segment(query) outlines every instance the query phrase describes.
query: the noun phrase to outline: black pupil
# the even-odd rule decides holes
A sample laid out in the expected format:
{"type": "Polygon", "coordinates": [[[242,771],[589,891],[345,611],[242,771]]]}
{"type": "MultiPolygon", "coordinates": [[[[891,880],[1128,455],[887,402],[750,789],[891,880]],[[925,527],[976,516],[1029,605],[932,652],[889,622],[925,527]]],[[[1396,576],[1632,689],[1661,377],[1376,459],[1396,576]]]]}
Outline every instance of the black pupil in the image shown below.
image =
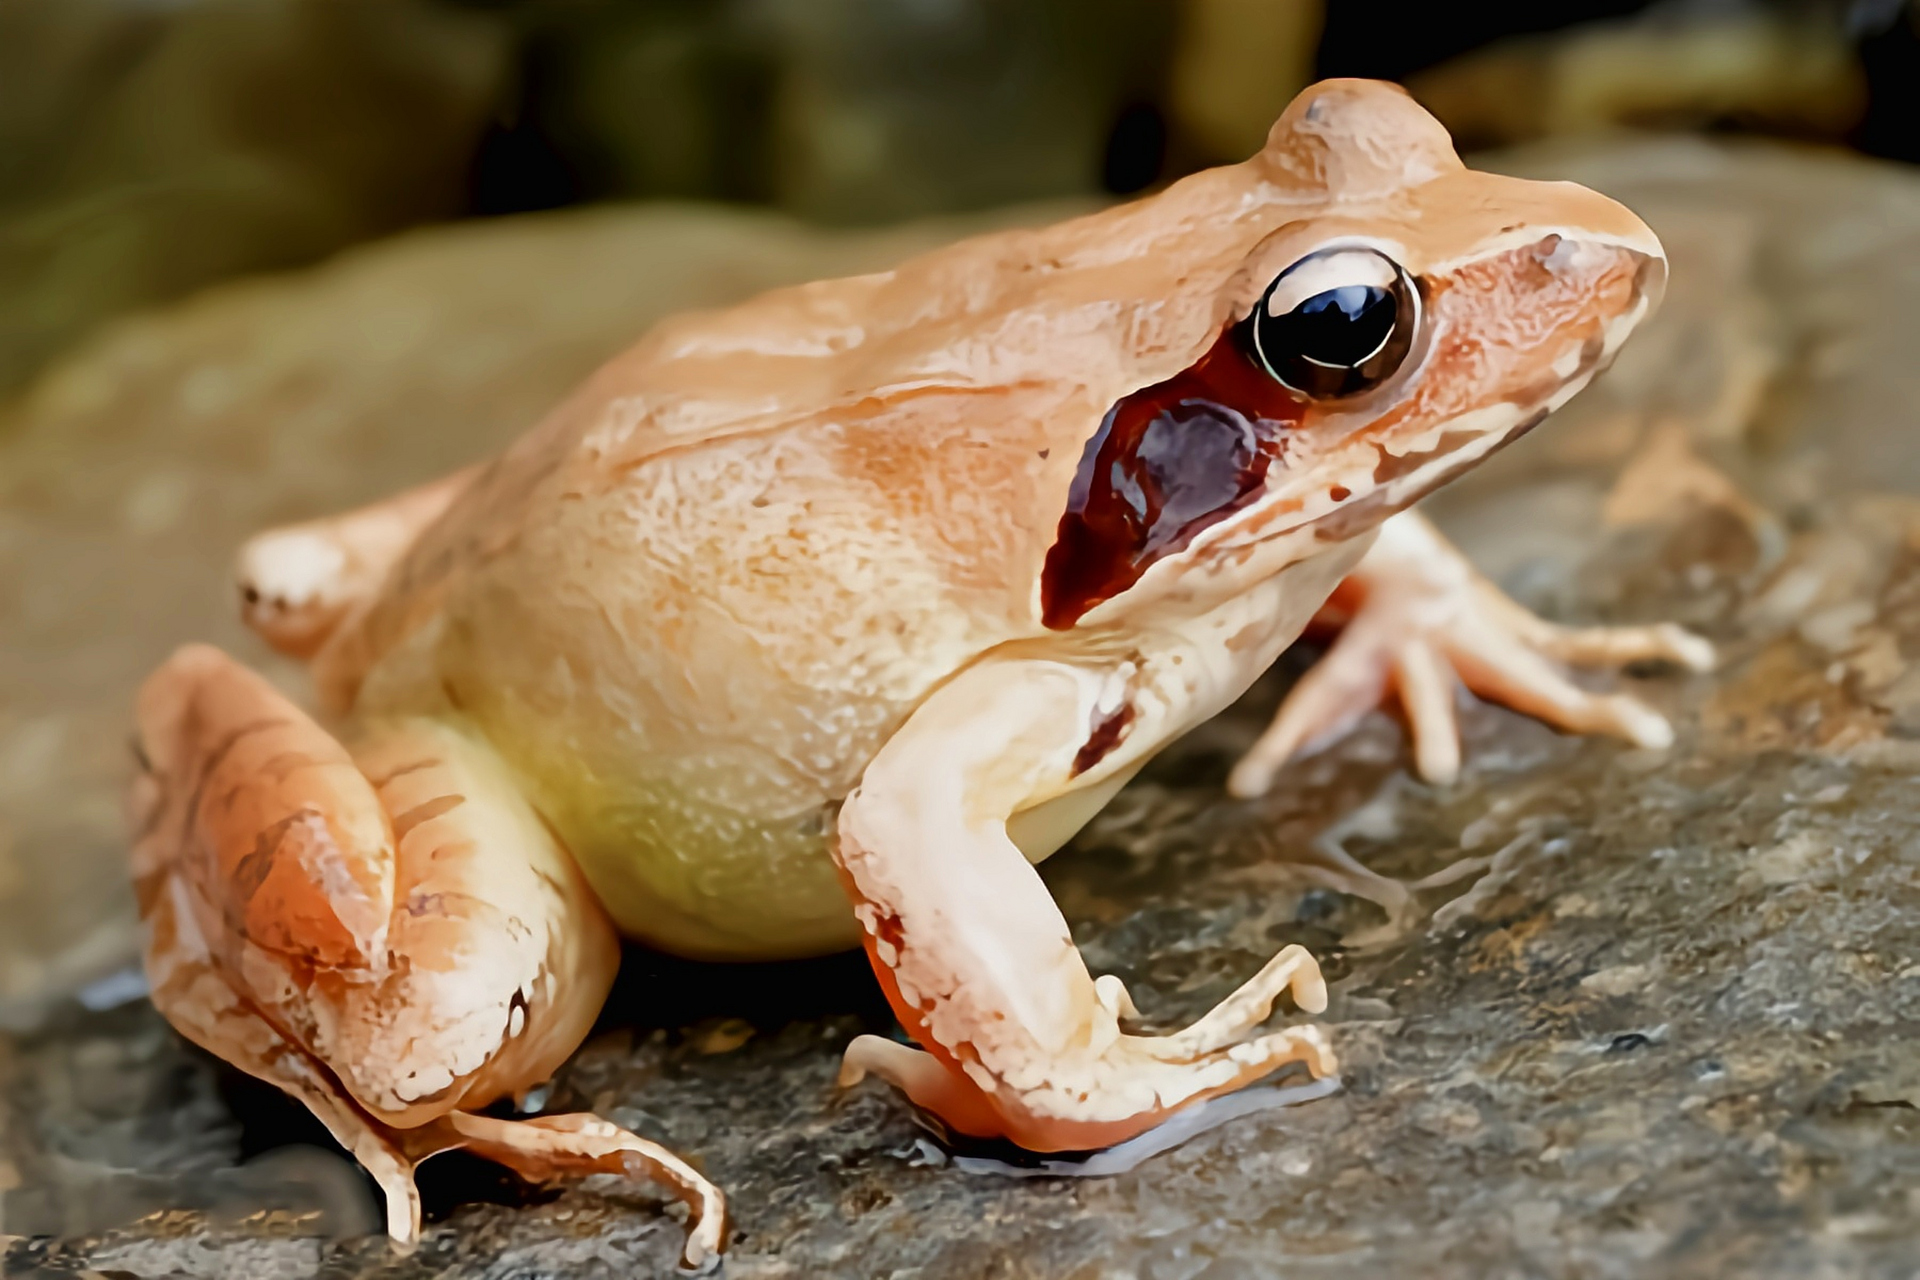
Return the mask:
{"type": "Polygon", "coordinates": [[[1379,350],[1394,328],[1397,309],[1395,299],[1387,289],[1366,284],[1333,288],[1310,298],[1286,315],[1266,318],[1261,345],[1269,351],[1291,351],[1316,363],[1338,368],[1356,368],[1379,350]]]}
{"type": "Polygon", "coordinates": [[[1410,351],[1418,319],[1417,286],[1389,262],[1382,261],[1394,274],[1385,284],[1355,283],[1324,289],[1277,316],[1270,309],[1271,299],[1288,272],[1276,280],[1239,329],[1244,350],[1271,376],[1291,390],[1312,399],[1331,400],[1356,395],[1381,385],[1401,366],[1410,351]]]}

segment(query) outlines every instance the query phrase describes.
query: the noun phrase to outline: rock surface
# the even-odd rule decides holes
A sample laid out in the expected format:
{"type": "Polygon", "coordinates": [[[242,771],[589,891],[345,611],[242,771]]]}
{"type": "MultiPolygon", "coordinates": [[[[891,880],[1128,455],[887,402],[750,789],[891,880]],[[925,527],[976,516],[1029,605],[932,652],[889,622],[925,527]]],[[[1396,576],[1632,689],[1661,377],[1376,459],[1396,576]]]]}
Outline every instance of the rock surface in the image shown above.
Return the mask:
{"type": "MultiPolygon", "coordinates": [[[[635,954],[600,1030],[552,1086],[548,1107],[590,1106],[694,1155],[732,1192],[739,1230],[729,1276],[1230,1280],[1258,1276],[1909,1277],[1920,1249],[1920,812],[1911,778],[1920,761],[1920,396],[1920,178],[1835,157],[1656,141],[1510,160],[1610,190],[1649,217],[1676,265],[1667,308],[1600,384],[1522,446],[1444,494],[1434,513],[1509,588],[1550,615],[1576,620],[1679,619],[1719,640],[1726,660],[1711,677],[1648,673],[1629,682],[1675,715],[1680,741],[1664,755],[1560,737],[1503,710],[1471,708],[1466,776],[1443,792],[1409,780],[1398,730],[1382,716],[1253,803],[1222,798],[1226,764],[1253,737],[1287,672],[1168,753],[1045,870],[1093,967],[1125,977],[1149,1018],[1170,1023],[1207,1007],[1283,943],[1303,942],[1327,960],[1346,1088],[1328,1100],[1237,1120],[1127,1174],[1102,1180],[994,1179],[945,1165],[883,1088],[833,1089],[838,1047],[888,1017],[857,957],[787,967],[710,969],[635,954]],[[1405,886],[1451,867],[1476,873],[1418,892],[1405,886]]],[[[674,295],[671,305],[886,260],[920,237],[826,241],[778,224],[614,211],[404,240],[304,277],[241,286],[124,329],[68,363],[25,407],[0,460],[0,823],[0,987],[18,1031],[0,1042],[0,1219],[7,1272],[376,1277],[666,1274],[680,1231],[652,1193],[612,1181],[537,1195],[456,1157],[428,1170],[428,1238],[409,1258],[372,1236],[368,1190],[346,1165],[290,1105],[182,1047],[144,1003],[96,983],[84,1008],[59,997],[121,963],[131,943],[109,789],[131,681],[176,639],[209,635],[257,659],[229,622],[220,565],[246,528],[371,496],[495,444],[674,295]]]]}

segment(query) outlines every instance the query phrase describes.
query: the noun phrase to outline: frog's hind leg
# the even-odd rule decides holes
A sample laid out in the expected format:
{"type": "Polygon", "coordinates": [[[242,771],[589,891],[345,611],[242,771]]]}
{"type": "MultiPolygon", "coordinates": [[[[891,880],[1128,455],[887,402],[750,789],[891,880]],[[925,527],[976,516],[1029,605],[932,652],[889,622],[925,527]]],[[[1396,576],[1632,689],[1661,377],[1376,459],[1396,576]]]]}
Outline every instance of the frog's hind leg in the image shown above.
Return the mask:
{"type": "Polygon", "coordinates": [[[1408,511],[1386,521],[1379,537],[1315,622],[1342,629],[1327,653],[1293,687],[1271,725],[1235,767],[1228,784],[1235,795],[1261,794],[1288,758],[1326,745],[1343,734],[1392,691],[1406,714],[1419,774],[1434,783],[1452,781],[1460,767],[1460,745],[1453,699],[1458,685],[1570,732],[1611,734],[1643,747],[1663,747],[1671,741],[1671,728],[1656,710],[1630,695],[1591,692],[1576,685],[1556,664],[1619,666],[1652,660],[1704,671],[1714,662],[1711,644],[1674,625],[1567,629],[1539,618],[1513,602],[1477,572],[1423,517],[1408,511]]]}
{"type": "Polygon", "coordinates": [[[487,744],[440,722],[408,718],[371,724],[350,751],[255,675],[209,647],[178,651],[142,688],[139,705],[141,772],[133,791],[135,881],[147,930],[147,962],[156,1005],[186,1037],[302,1100],[382,1184],[392,1236],[408,1242],[419,1230],[412,1167],[436,1151],[468,1146],[533,1178],[606,1171],[659,1181],[690,1206],[688,1262],[714,1257],[725,1239],[724,1201],[718,1189],[659,1146],[588,1115],[495,1120],[471,1113],[547,1079],[586,1035],[618,967],[618,939],[577,869],[487,744]]]}
{"type": "Polygon", "coordinates": [[[469,468],[362,508],[330,517],[266,531],[250,539],[240,550],[236,570],[244,621],[278,650],[299,659],[313,656],[346,618],[378,588],[393,564],[466,488],[478,469],[469,468]]]}
{"type": "Polygon", "coordinates": [[[153,1002],[185,1037],[257,1078],[272,1083],[307,1107],[341,1146],[347,1149],[382,1189],[389,1235],[405,1245],[417,1239],[420,1226],[420,1201],[413,1177],[414,1166],[430,1152],[434,1129],[399,1131],[377,1123],[351,1101],[335,1077],[265,1017],[225,979],[193,920],[193,908],[184,881],[164,871],[141,882],[147,961],[153,1002]]]}

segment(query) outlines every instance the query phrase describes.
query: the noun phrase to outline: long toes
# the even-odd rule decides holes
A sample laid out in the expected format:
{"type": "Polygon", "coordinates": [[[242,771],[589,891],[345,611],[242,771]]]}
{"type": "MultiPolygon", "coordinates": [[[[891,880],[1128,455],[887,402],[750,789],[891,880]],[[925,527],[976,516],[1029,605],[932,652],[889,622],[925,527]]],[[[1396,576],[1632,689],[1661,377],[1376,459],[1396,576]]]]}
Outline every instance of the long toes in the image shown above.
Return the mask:
{"type": "Polygon", "coordinates": [[[1688,670],[1703,672],[1713,669],[1715,653],[1711,642],[1671,623],[1642,627],[1555,629],[1541,638],[1536,647],[1550,656],[1575,665],[1618,667],[1645,661],[1671,663],[1688,670]]]}
{"type": "Polygon", "coordinates": [[[1624,739],[1643,749],[1662,750],[1672,745],[1674,735],[1669,721],[1656,710],[1631,695],[1618,694],[1595,698],[1590,712],[1589,731],[1599,731],[1624,739]]]}
{"type": "Polygon", "coordinates": [[[1458,775],[1462,758],[1454,700],[1457,680],[1452,670],[1432,644],[1417,640],[1406,641],[1395,661],[1395,681],[1412,737],[1416,769],[1422,778],[1436,784],[1451,783],[1458,775]]]}
{"type": "Polygon", "coordinates": [[[1334,1073],[1338,1068],[1337,1058],[1325,1033],[1318,1026],[1306,1025],[1274,1032],[1219,1050],[1212,1058],[1229,1062],[1240,1068],[1240,1074],[1233,1087],[1252,1082],[1292,1062],[1302,1062],[1316,1079],[1334,1073]]]}
{"type": "Polygon", "coordinates": [[[1263,795],[1282,766],[1293,757],[1346,732],[1378,704],[1386,686],[1391,660],[1384,652],[1344,636],[1296,684],[1288,694],[1271,725],[1233,768],[1228,781],[1228,793],[1243,799],[1263,795]]]}
{"type": "Polygon", "coordinates": [[[1581,734],[1603,734],[1623,739],[1645,749],[1663,749],[1671,745],[1674,733],[1665,717],[1639,699],[1627,694],[1593,694],[1557,678],[1552,682],[1514,684],[1488,691],[1485,695],[1566,732],[1581,734]]]}
{"type": "Polygon", "coordinates": [[[1617,652],[1624,653],[1616,662],[1656,661],[1667,662],[1695,672],[1711,671],[1716,663],[1716,652],[1712,642],[1676,624],[1664,623],[1651,626],[1621,629],[1628,633],[1627,641],[1620,643],[1617,652]]]}
{"type": "Polygon", "coordinates": [[[411,1165],[403,1161],[389,1161],[369,1163],[364,1153],[355,1153],[378,1184],[383,1196],[388,1236],[401,1251],[411,1251],[418,1243],[421,1218],[421,1201],[415,1182],[411,1165]]]}
{"type": "Polygon", "coordinates": [[[1307,1013],[1323,1012],[1327,1002],[1326,985],[1318,963],[1305,948],[1293,944],[1283,949],[1263,969],[1195,1023],[1177,1033],[1143,1040],[1157,1057],[1181,1061],[1226,1050],[1267,1020],[1281,992],[1289,992],[1297,1006],[1307,1013]]]}
{"type": "Polygon", "coordinates": [[[609,1172],[661,1185],[688,1207],[689,1221],[682,1266],[695,1271],[708,1269],[726,1245],[728,1207],[720,1189],[669,1149],[590,1114],[580,1113],[513,1121],[456,1112],[446,1118],[470,1150],[535,1180],[609,1172]]]}
{"type": "Polygon", "coordinates": [[[1112,974],[1107,974],[1094,979],[1096,997],[1104,1008],[1118,1021],[1126,1022],[1139,1020],[1139,1012],[1122,979],[1112,974]]]}
{"type": "Polygon", "coordinates": [[[1664,662],[1697,672],[1711,671],[1716,661],[1715,647],[1708,640],[1673,623],[1638,626],[1571,627],[1541,619],[1488,585],[1475,594],[1484,620],[1540,654],[1571,665],[1621,667],[1637,662],[1664,662]]]}
{"type": "Polygon", "coordinates": [[[1483,629],[1451,653],[1461,678],[1474,693],[1572,733],[1602,733],[1622,738],[1644,748],[1664,748],[1672,743],[1672,729],[1664,717],[1642,701],[1628,694],[1596,694],[1574,684],[1567,675],[1508,634],[1483,629]]]}

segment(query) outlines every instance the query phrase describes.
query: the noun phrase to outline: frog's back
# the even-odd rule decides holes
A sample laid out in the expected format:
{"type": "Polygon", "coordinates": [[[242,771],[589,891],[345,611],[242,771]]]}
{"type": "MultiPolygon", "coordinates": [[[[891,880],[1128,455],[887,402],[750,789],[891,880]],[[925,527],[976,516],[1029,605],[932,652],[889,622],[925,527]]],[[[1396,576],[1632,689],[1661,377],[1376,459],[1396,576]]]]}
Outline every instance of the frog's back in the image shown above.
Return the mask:
{"type": "Polygon", "coordinates": [[[1039,633],[1036,585],[1080,452],[1108,403],[1155,375],[1215,319],[1192,310],[1219,290],[1187,276],[1238,259],[1212,241],[1247,238],[1217,214],[1231,193],[1216,170],[1148,218],[1135,205],[1062,226],[971,240],[882,274],[780,290],[730,310],[670,320],[608,366],[480,477],[406,557],[321,675],[343,702],[358,688],[361,710],[430,709],[468,717],[510,758],[624,927],[678,951],[730,955],[826,950],[854,939],[823,845],[835,809],[875,751],[934,686],[990,648],[1039,633]]]}

